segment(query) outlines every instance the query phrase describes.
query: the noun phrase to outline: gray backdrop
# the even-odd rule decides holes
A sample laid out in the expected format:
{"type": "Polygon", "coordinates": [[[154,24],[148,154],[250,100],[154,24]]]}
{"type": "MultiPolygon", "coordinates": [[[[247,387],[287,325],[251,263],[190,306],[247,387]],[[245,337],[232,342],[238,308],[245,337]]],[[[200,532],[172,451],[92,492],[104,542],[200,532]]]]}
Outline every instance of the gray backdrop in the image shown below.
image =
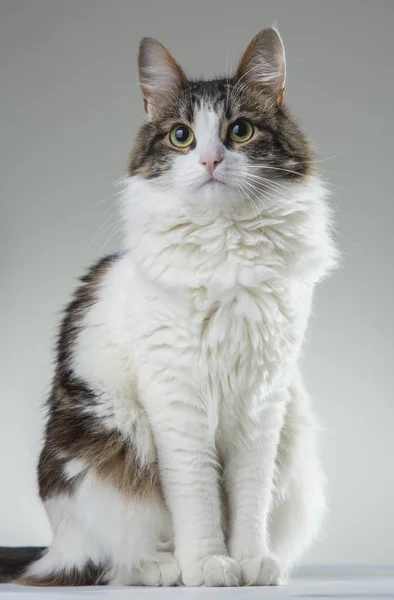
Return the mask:
{"type": "Polygon", "coordinates": [[[36,495],[34,470],[39,447],[42,418],[41,405],[50,382],[52,347],[60,312],[84,267],[103,253],[118,247],[114,181],[123,175],[127,156],[143,114],[136,73],[136,52],[140,36],[153,35],[168,45],[190,74],[210,76],[236,64],[238,57],[257,30],[276,20],[284,39],[288,58],[288,103],[318,147],[321,169],[331,183],[337,217],[338,239],[344,254],[344,268],[319,289],[304,351],[304,371],[322,426],[323,457],[329,480],[331,513],[324,536],[310,560],[316,563],[388,563],[394,561],[393,402],[393,235],[393,46],[394,4],[393,0],[192,0],[159,0],[0,0],[1,279],[0,512],[0,544],[46,543],[49,539],[48,523],[36,495]]]}

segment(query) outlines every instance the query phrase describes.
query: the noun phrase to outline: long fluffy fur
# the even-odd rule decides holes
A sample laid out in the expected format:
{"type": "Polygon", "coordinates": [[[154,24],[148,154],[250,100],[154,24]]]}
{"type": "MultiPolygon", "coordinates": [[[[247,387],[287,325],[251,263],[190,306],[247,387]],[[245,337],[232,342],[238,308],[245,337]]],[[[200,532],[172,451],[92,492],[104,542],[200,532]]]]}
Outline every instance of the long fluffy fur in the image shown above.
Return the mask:
{"type": "MultiPolygon", "coordinates": [[[[309,152],[297,128],[292,128],[285,109],[274,107],[271,91],[256,92],[260,109],[265,111],[283,155],[265,163],[278,177],[265,178],[264,192],[252,197],[233,186],[210,192],[192,191],[206,175],[198,154],[214,146],[222,152],[221,174],[230,182],[244,179],[267,142],[262,128],[246,152],[236,151],[218,139],[219,124],[223,122],[228,93],[219,81],[205,86],[203,96],[193,109],[197,147],[168,159],[163,140],[153,129],[162,127],[159,122],[144,129],[143,136],[154,136],[134,155],[131,175],[126,180],[123,198],[126,250],[97,264],[87,275],[69,307],[59,338],[57,366],[50,400],[46,440],[39,466],[40,491],[53,527],[54,539],[50,549],[24,573],[20,581],[30,584],[60,584],[102,583],[158,585],[268,585],[281,583],[316,536],[324,513],[324,477],[317,457],[315,420],[297,365],[316,283],[334,266],[337,256],[330,234],[330,219],[325,187],[311,169],[309,152]],[[293,160],[295,177],[280,175],[293,160]],[[160,171],[152,169],[155,143],[160,171]],[[144,147],[152,150],[143,163],[144,147]]],[[[231,110],[242,108],[239,87],[231,110]]],[[[170,54],[164,68],[172,68],[170,54]]]]}

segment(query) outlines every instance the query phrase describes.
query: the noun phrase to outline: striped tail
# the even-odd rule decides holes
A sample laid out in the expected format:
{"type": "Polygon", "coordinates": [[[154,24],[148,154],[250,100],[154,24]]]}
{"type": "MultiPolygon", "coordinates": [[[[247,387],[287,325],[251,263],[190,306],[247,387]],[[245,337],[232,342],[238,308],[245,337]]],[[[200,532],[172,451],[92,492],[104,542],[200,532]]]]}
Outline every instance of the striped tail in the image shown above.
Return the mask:
{"type": "Polygon", "coordinates": [[[23,571],[33,562],[40,558],[46,548],[32,547],[0,547],[0,583],[8,583],[16,580],[23,571]]]}

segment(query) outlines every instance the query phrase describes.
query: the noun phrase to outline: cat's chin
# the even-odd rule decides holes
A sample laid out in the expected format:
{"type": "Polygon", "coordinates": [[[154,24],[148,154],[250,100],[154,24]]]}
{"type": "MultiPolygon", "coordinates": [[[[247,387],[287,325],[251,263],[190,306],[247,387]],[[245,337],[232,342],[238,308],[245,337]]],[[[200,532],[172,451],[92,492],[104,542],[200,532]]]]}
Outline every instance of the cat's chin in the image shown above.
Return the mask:
{"type": "Polygon", "coordinates": [[[200,188],[207,189],[215,190],[219,189],[223,189],[224,187],[228,187],[228,186],[224,181],[212,178],[211,178],[200,185],[200,188]]]}
{"type": "Polygon", "coordinates": [[[213,179],[204,183],[188,193],[188,200],[194,205],[206,208],[214,208],[222,210],[228,209],[230,210],[239,204],[241,204],[241,198],[238,190],[230,185],[221,181],[213,179]]]}

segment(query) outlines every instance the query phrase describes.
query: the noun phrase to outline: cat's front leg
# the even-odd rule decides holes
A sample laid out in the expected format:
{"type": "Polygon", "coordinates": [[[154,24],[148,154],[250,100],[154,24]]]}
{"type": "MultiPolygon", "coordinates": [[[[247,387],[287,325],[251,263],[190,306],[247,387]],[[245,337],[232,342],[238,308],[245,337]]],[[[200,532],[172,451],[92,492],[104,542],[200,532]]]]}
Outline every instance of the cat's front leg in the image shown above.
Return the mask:
{"type": "Polygon", "coordinates": [[[274,468],[286,401],[286,392],[277,392],[267,403],[245,418],[244,426],[247,431],[247,436],[239,436],[229,451],[225,466],[225,482],[229,505],[229,533],[228,546],[230,555],[240,563],[243,585],[279,585],[284,582],[284,574],[277,558],[270,552],[267,528],[267,522],[272,494],[274,468]]]}
{"type": "Polygon", "coordinates": [[[149,412],[157,449],[160,476],[165,496],[172,518],[175,541],[175,554],[181,568],[183,583],[187,586],[235,586],[240,584],[240,570],[237,562],[228,556],[221,523],[221,508],[218,483],[217,460],[214,444],[208,433],[207,416],[200,399],[184,387],[173,386],[177,388],[176,394],[168,390],[160,389],[160,402],[155,398],[155,408],[149,412]]]}

